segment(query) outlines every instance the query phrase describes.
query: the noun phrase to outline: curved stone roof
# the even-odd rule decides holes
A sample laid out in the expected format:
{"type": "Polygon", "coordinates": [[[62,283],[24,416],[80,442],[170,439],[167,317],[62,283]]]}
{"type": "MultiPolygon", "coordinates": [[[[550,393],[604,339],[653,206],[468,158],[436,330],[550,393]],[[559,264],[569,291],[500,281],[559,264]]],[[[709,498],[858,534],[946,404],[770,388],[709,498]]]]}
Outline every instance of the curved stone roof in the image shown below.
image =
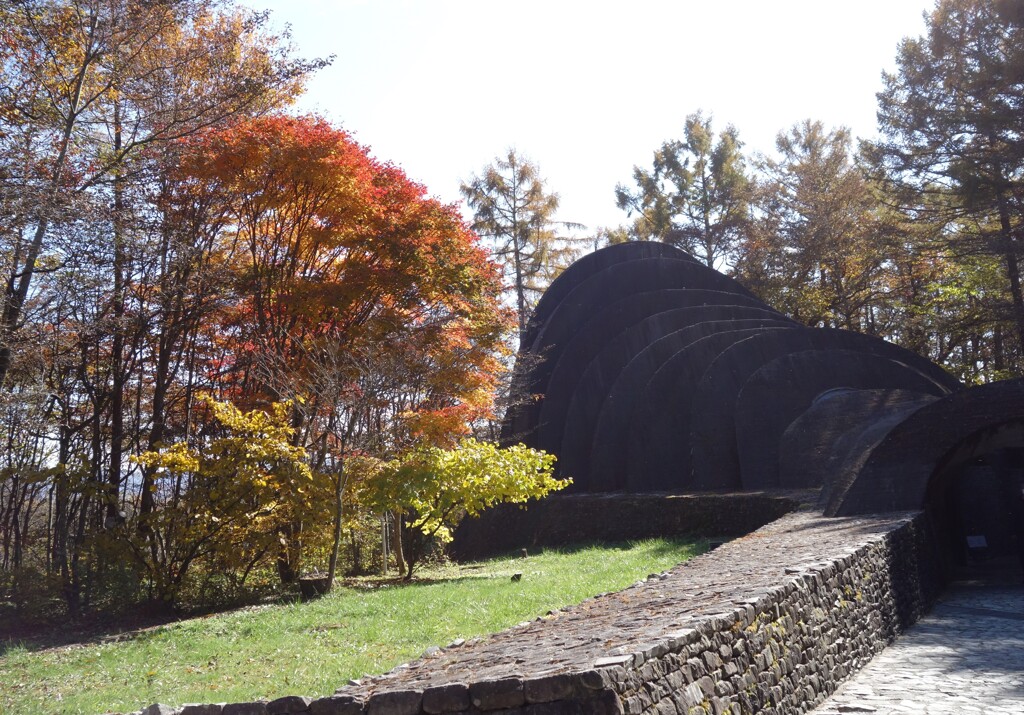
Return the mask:
{"type": "Polygon", "coordinates": [[[502,437],[557,454],[561,476],[572,476],[574,492],[660,492],[753,490],[823,486],[822,505],[831,513],[917,508],[938,460],[960,440],[1003,419],[1024,419],[1024,405],[1014,385],[963,390],[960,383],[932,362],[884,340],[850,331],[802,327],[762,302],[733,280],[703,265],[682,251],[660,243],[638,242],[607,247],[578,260],[551,285],[529,321],[519,358],[521,403],[507,414],[502,437]],[[907,449],[917,450],[913,464],[906,459],[907,449]]]}

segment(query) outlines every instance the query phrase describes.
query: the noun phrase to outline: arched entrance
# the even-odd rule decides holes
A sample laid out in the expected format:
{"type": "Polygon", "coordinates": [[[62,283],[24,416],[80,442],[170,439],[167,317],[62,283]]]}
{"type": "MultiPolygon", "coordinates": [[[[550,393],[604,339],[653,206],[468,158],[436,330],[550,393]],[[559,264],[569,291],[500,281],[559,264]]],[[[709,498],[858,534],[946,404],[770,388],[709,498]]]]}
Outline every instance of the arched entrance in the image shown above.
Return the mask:
{"type": "Polygon", "coordinates": [[[941,461],[929,481],[926,497],[926,508],[934,519],[950,577],[955,580],[999,582],[1020,582],[1024,574],[1024,443],[1024,421],[1011,421],[990,426],[971,435],[953,447],[941,461]]]}

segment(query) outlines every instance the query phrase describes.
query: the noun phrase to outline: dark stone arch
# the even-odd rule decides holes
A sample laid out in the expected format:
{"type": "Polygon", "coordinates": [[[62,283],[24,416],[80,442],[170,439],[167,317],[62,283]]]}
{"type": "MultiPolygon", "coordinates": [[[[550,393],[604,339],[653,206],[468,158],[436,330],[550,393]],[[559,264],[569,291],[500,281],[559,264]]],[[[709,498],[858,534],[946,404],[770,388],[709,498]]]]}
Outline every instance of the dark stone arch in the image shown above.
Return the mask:
{"type": "Polygon", "coordinates": [[[901,388],[915,392],[942,396],[948,392],[909,366],[895,360],[861,351],[827,349],[790,353],[774,359],[759,368],[745,381],[736,397],[735,413],[735,439],[742,486],[749,491],[775,487],[796,488],[821,486],[821,482],[797,483],[781,480],[779,464],[782,437],[789,424],[808,408],[817,396],[826,390],[842,387],[861,389],[894,389],[901,388]]]}
{"type": "Polygon", "coordinates": [[[664,312],[651,317],[617,336],[587,367],[569,405],[559,455],[565,473],[585,480],[588,491],[606,491],[622,489],[626,480],[626,449],[630,418],[635,399],[656,369],[653,365],[641,382],[636,371],[630,384],[620,384],[624,371],[646,352],[651,361],[636,363],[650,365],[655,361],[659,365],[692,342],[717,332],[786,325],[786,319],[769,311],[747,306],[724,305],[685,308],[664,312]],[[600,383],[603,389],[587,389],[600,383]],[[648,340],[659,333],[662,337],[648,340]]]}
{"type": "Polygon", "coordinates": [[[835,489],[826,511],[827,516],[846,515],[917,509],[925,506],[930,479],[942,473],[943,468],[956,453],[972,440],[982,440],[1005,425],[1024,423],[1024,380],[1016,379],[977,386],[952,394],[923,407],[890,428],[866,455],[851,484],[844,489],[835,489]]]}
{"type": "Polygon", "coordinates": [[[636,241],[608,246],[583,256],[568,267],[554,280],[541,297],[530,318],[522,342],[523,346],[531,346],[538,332],[561,301],[567,297],[575,287],[595,274],[614,264],[635,260],[658,258],[687,261],[693,263],[699,263],[691,255],[671,245],[659,242],[645,241],[636,241]]]}
{"type": "Polygon", "coordinates": [[[779,461],[780,483],[787,485],[822,484],[820,505],[824,507],[829,491],[847,451],[851,433],[858,434],[867,426],[896,413],[906,416],[908,408],[917,409],[939,398],[934,396],[900,389],[866,389],[839,388],[828,390],[818,395],[807,409],[787,426],[779,442],[779,461]]]}
{"type": "MultiPolygon", "coordinates": [[[[924,506],[936,528],[946,571],[961,578],[1002,581],[1011,565],[1024,569],[1024,420],[1011,419],[993,424],[973,433],[950,449],[940,460],[928,481],[924,506]]],[[[1019,584],[1020,570],[1011,577],[1019,584]]]]}
{"type": "Polygon", "coordinates": [[[626,488],[630,491],[667,491],[693,488],[690,476],[690,405],[694,390],[706,370],[725,349],[759,334],[800,330],[786,322],[776,327],[763,327],[715,333],[694,341],[665,361],[648,382],[635,405],[629,428],[627,450],[626,488]]]}
{"type": "Polygon", "coordinates": [[[771,309],[736,281],[697,262],[672,259],[653,258],[628,261],[614,264],[580,282],[554,309],[539,330],[529,349],[535,353],[546,352],[550,346],[561,346],[587,320],[600,311],[631,294],[678,288],[710,290],[738,294],[754,300],[765,308],[771,309]]]}
{"type": "MultiPolygon", "coordinates": [[[[698,263],[680,260],[656,259],[639,259],[612,265],[586,279],[574,288],[567,297],[558,304],[540,330],[527,352],[539,358],[536,364],[531,365],[517,391],[524,395],[545,394],[553,371],[566,347],[577,332],[590,320],[595,319],[616,302],[633,294],[683,288],[711,290],[742,294],[750,298],[754,297],[734,281],[698,263]]],[[[515,440],[531,441],[539,420],[541,401],[528,401],[509,413],[503,429],[503,437],[506,441],[515,440]]]]}
{"type": "Polygon", "coordinates": [[[627,350],[639,350],[671,329],[678,329],[657,317],[671,314],[690,315],[690,323],[699,321],[698,314],[722,303],[737,303],[765,315],[779,315],[768,310],[757,300],[727,292],[699,289],[670,289],[627,296],[591,318],[576,333],[565,347],[553,369],[539,407],[535,446],[563,457],[561,448],[564,431],[572,426],[568,413],[571,404],[581,389],[587,390],[586,399],[602,399],[612,383],[610,373],[594,373],[594,359],[617,346],[627,350]],[[621,336],[632,335],[632,341],[622,345],[621,336]]]}
{"type": "Polygon", "coordinates": [[[694,488],[705,490],[738,489],[742,486],[735,436],[736,399],[742,386],[753,373],[770,361],[787,354],[811,350],[842,349],[858,351],[890,358],[912,367],[942,389],[949,391],[959,389],[960,384],[939,367],[909,351],[871,336],[836,329],[802,328],[782,333],[775,331],[757,336],[724,350],[707,370],[695,390],[691,409],[693,430],[691,434],[693,477],[694,488]]]}
{"type": "Polygon", "coordinates": [[[917,405],[909,404],[904,408],[892,410],[843,434],[838,441],[835,448],[836,453],[833,463],[836,469],[826,482],[819,499],[819,505],[830,505],[839,501],[847,488],[853,483],[871,452],[885,437],[891,430],[927,403],[917,405]]]}

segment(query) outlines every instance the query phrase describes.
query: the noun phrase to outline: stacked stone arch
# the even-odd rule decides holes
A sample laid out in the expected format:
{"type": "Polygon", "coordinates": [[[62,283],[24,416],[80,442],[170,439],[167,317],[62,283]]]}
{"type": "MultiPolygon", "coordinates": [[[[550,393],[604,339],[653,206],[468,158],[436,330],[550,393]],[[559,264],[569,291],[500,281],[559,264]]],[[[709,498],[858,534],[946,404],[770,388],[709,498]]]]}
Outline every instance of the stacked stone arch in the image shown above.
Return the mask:
{"type": "Polygon", "coordinates": [[[819,505],[829,516],[923,508],[949,480],[950,463],[968,453],[976,460],[977,442],[1011,450],[1010,463],[1024,462],[1024,383],[1010,382],[969,389],[932,362],[881,339],[848,331],[805,327],[782,315],[730,278],[662,243],[638,242],[613,246],[590,254],[566,270],[542,297],[524,335],[519,357],[518,405],[508,411],[503,428],[503,440],[541,448],[558,455],[560,475],[574,479],[571,491],[591,493],[733,491],[820,488],[819,505]]]}

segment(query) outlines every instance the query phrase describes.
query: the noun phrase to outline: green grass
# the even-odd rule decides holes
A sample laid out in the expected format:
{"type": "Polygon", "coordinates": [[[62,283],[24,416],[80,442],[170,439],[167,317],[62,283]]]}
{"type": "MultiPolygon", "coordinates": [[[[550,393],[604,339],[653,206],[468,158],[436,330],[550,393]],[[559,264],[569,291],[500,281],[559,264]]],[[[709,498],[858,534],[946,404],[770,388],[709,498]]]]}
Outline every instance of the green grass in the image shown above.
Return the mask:
{"type": "Polygon", "coordinates": [[[353,677],[384,672],[401,663],[419,657],[427,647],[494,632],[600,593],[621,589],[650,573],[668,568],[704,550],[701,543],[665,540],[650,540],[627,545],[601,546],[423,570],[410,585],[367,580],[354,587],[341,588],[314,602],[269,605],[185,620],[139,632],[122,641],[47,648],[11,643],[0,645],[0,714],[129,712],[156,701],[176,705],[187,702],[229,702],[303,694],[313,696],[329,694],[353,677]],[[511,582],[510,575],[521,571],[522,581],[511,582]]]}

